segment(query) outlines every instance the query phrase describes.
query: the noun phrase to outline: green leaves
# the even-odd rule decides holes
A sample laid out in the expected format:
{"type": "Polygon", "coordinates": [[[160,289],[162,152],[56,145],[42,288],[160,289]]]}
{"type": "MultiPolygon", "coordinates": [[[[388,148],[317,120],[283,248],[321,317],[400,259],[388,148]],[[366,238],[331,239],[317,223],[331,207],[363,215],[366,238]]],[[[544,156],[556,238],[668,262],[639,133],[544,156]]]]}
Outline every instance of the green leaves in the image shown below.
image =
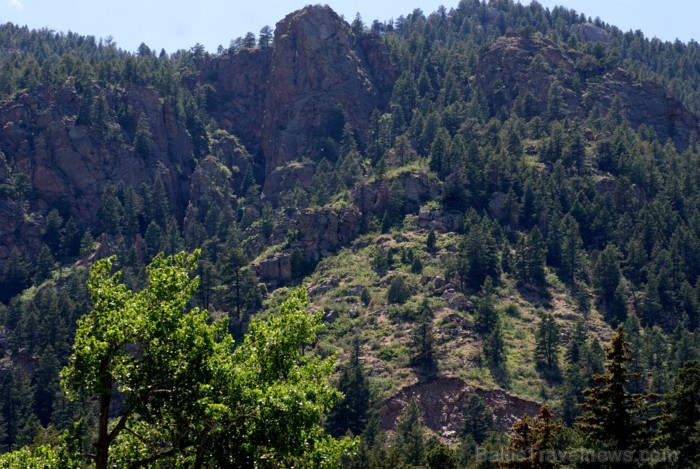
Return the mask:
{"type": "Polygon", "coordinates": [[[252,321],[243,343],[233,351],[233,340],[227,333],[226,320],[210,323],[208,313],[198,308],[186,309],[198,286],[198,279],[191,276],[200,252],[192,254],[181,253],[168,257],[159,254],[147,268],[148,286],[139,292],[133,292],[120,283],[119,273],[112,273],[114,258],[97,261],[90,271],[89,288],[94,309],[80,319],[71,358],[61,374],[63,386],[73,398],[99,397],[100,414],[96,452],[92,457],[97,466],[143,464],[171,457],[185,465],[206,461],[222,466],[247,464],[255,461],[274,466],[289,466],[316,459],[319,467],[332,467],[339,456],[355,443],[349,439],[338,441],[326,437],[320,423],[341,396],[328,382],[334,366],[333,359],[323,359],[304,352],[314,342],[321,327],[319,315],[306,313],[306,296],[304,290],[297,290],[279,307],[279,314],[252,321]],[[110,405],[116,391],[122,395],[126,408],[116,422],[109,423],[110,405]]]}

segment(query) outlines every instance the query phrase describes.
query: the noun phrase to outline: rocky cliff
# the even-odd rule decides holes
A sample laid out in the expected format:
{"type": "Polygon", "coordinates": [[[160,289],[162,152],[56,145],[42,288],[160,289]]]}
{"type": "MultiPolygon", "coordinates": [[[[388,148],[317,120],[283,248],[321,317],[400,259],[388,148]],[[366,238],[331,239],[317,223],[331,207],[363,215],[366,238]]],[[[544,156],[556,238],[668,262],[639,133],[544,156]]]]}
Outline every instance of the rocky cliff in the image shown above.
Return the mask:
{"type": "MultiPolygon", "coordinates": [[[[181,221],[190,202],[212,195],[220,203],[232,203],[232,195],[241,188],[242,178],[250,168],[269,199],[274,201],[280,185],[295,179],[308,186],[314,169],[306,165],[301,175],[290,163],[303,156],[322,157],[329,138],[327,121],[334,112],[354,127],[361,144],[373,110],[387,103],[396,74],[382,38],[371,34],[354,34],[347,23],[327,6],[309,6],[286,17],[276,25],[274,47],[242,50],[199,61],[197,76],[184,75],[180,77],[187,86],[204,91],[207,112],[223,132],[210,138],[212,157],[195,158],[192,138],[176,104],[147,86],[133,83],[124,88],[94,85],[89,93],[72,81],[59,88],[32,89],[0,105],[0,151],[4,155],[0,163],[0,185],[5,196],[14,191],[15,180],[25,181],[32,200],[29,206],[13,202],[12,196],[0,200],[0,273],[13,246],[24,247],[30,254],[38,252],[42,230],[49,208],[64,207],[63,216],[73,216],[81,227],[95,226],[102,193],[108,182],[123,183],[134,188],[160,179],[165,185],[174,214],[181,221]],[[103,97],[107,108],[100,127],[80,120],[82,100],[103,97]],[[137,123],[143,115],[152,139],[147,152],[136,153],[133,144],[137,123]],[[221,164],[234,171],[221,181],[221,164]],[[224,187],[212,192],[207,188],[221,182],[224,187]]],[[[325,247],[308,251],[325,252],[325,247]]]]}
{"type": "Polygon", "coordinates": [[[662,85],[646,80],[638,80],[630,73],[616,64],[584,53],[563,47],[544,37],[511,35],[500,39],[481,56],[477,68],[476,81],[484,92],[493,112],[498,112],[502,109],[511,110],[518,102],[527,117],[547,113],[551,87],[555,80],[559,81],[562,104],[561,113],[574,117],[587,117],[596,103],[603,114],[609,110],[616,97],[620,98],[623,116],[636,128],[644,124],[655,131],[660,141],[672,140],[678,149],[686,149],[691,133],[699,129],[698,117],[694,115],[662,85]]]}
{"type": "MultiPolygon", "coordinates": [[[[192,143],[185,127],[177,118],[175,108],[148,88],[136,87],[119,90],[94,88],[92,95],[104,95],[107,107],[103,130],[77,120],[83,94],[72,83],[58,89],[39,89],[21,95],[14,101],[0,106],[0,150],[12,164],[14,177],[25,177],[31,193],[29,206],[17,206],[4,201],[5,222],[1,233],[0,266],[13,246],[29,247],[29,252],[36,252],[44,215],[53,207],[66,207],[65,215],[73,216],[80,226],[95,226],[102,193],[108,182],[121,183],[137,188],[142,183],[152,184],[157,177],[164,182],[174,207],[183,211],[189,197],[189,179],[193,166],[192,143]],[[152,140],[146,152],[135,154],[132,143],[140,115],[146,119],[152,140]]],[[[6,168],[0,175],[0,183],[7,184],[11,176],[6,168]]]]}
{"type": "Polygon", "coordinates": [[[369,117],[374,109],[386,105],[397,73],[381,37],[370,34],[356,35],[345,21],[328,6],[309,6],[287,16],[276,25],[273,48],[241,52],[216,58],[209,63],[201,75],[206,84],[211,85],[210,110],[222,128],[240,137],[251,152],[259,154],[266,176],[278,170],[271,184],[264,183],[263,193],[274,199],[278,185],[274,182],[284,177],[285,165],[304,156],[321,157],[326,156],[328,142],[323,140],[334,136],[328,124],[339,110],[356,131],[361,143],[369,125],[369,117]]]}

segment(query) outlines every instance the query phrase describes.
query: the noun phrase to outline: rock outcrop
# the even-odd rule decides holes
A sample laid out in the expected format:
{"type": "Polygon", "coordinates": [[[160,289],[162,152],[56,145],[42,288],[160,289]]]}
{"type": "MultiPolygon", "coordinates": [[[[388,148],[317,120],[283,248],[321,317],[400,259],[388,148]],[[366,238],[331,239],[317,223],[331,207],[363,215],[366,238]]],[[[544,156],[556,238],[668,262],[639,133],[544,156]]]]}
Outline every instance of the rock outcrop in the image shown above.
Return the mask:
{"type": "Polygon", "coordinates": [[[315,262],[334,252],[340,247],[348,244],[359,235],[362,225],[361,213],[355,208],[341,209],[323,208],[319,209],[307,209],[299,211],[294,218],[296,228],[299,234],[297,240],[291,243],[291,249],[298,248],[305,260],[315,262]]]}
{"type": "MultiPolygon", "coordinates": [[[[242,51],[213,59],[201,74],[201,80],[209,86],[210,111],[224,129],[238,136],[252,153],[260,155],[266,176],[303,156],[321,156],[322,139],[329,137],[328,120],[340,108],[346,119],[356,131],[361,143],[369,125],[369,118],[375,107],[386,105],[397,74],[381,37],[370,34],[356,35],[345,21],[328,6],[309,6],[287,16],[275,26],[274,48],[242,51]]],[[[273,199],[277,193],[279,177],[264,183],[263,192],[273,199]]]]}
{"type": "MultiPolygon", "coordinates": [[[[222,55],[198,61],[198,75],[182,77],[185,83],[206,93],[207,111],[225,132],[215,138],[209,156],[201,155],[198,162],[193,156],[194,143],[174,103],[144,85],[102,88],[94,84],[90,94],[71,82],[62,87],[31,90],[12,101],[0,105],[0,151],[5,155],[0,163],[0,190],[4,192],[0,204],[0,273],[13,246],[24,247],[27,252],[37,253],[41,244],[41,231],[48,208],[64,206],[82,227],[95,226],[102,193],[108,181],[135,187],[162,179],[174,210],[181,220],[191,200],[211,196],[220,203],[229,203],[247,171],[263,184],[263,192],[272,202],[293,179],[307,187],[313,174],[313,166],[295,163],[300,156],[314,156],[319,138],[325,138],[328,115],[342,108],[342,117],[354,127],[361,145],[373,110],[386,104],[397,74],[382,39],[374,34],[354,34],[347,23],[327,6],[310,6],[289,15],[277,24],[274,46],[222,55]],[[101,129],[78,120],[83,96],[104,97],[107,107],[101,129]],[[138,119],[144,115],[153,140],[146,155],[134,152],[133,143],[138,119]],[[31,196],[31,206],[22,206],[4,194],[14,191],[13,180],[23,178],[25,174],[31,196]],[[209,189],[215,184],[216,194],[209,189]]],[[[334,247],[311,248],[311,240],[305,250],[312,259],[334,247]]],[[[323,241],[319,241],[324,246],[336,246],[323,241]]]]}
{"type": "Polygon", "coordinates": [[[270,86],[266,95],[262,128],[262,143],[267,173],[311,151],[317,135],[325,135],[327,121],[337,106],[341,107],[350,123],[363,136],[369,124],[369,117],[375,107],[382,103],[382,91],[390,87],[391,68],[378,47],[372,42],[359,41],[346,23],[329,7],[314,6],[305,8],[289,15],[276,25],[273,51],[269,79],[270,86]],[[367,58],[363,45],[369,46],[371,61],[367,58]],[[383,77],[382,81],[377,82],[377,77],[383,77]]]}
{"type": "MultiPolygon", "coordinates": [[[[164,101],[152,90],[142,87],[103,90],[95,86],[92,95],[104,95],[108,108],[103,130],[99,131],[94,126],[76,123],[82,97],[72,84],[58,89],[41,89],[23,94],[13,101],[0,106],[0,150],[13,165],[14,179],[24,174],[32,192],[29,207],[18,207],[5,198],[0,205],[1,228],[0,269],[12,246],[23,246],[30,252],[37,252],[43,217],[51,207],[68,207],[69,214],[82,226],[95,226],[102,193],[107,182],[121,182],[136,189],[142,183],[152,184],[159,177],[165,184],[172,206],[184,209],[189,198],[189,177],[193,164],[191,139],[184,125],[177,119],[177,111],[168,101],[164,101]],[[152,141],[146,154],[136,155],[131,145],[140,115],[146,117],[152,141]],[[123,124],[117,123],[119,114],[123,124]]],[[[0,184],[7,184],[10,177],[7,165],[0,163],[0,184]]]]}
{"type": "Polygon", "coordinates": [[[524,415],[534,416],[540,411],[540,403],[520,398],[499,389],[491,390],[474,387],[457,378],[440,377],[434,380],[415,384],[402,389],[383,403],[380,410],[380,418],[383,429],[390,430],[394,428],[399,417],[406,406],[414,399],[419,407],[422,420],[429,429],[446,439],[457,439],[463,424],[463,408],[470,395],[476,394],[484,400],[493,413],[495,418],[496,428],[501,431],[508,431],[514,423],[524,415]]]}
{"type": "Polygon", "coordinates": [[[561,80],[561,97],[564,104],[563,114],[575,117],[587,117],[593,102],[599,103],[604,112],[609,109],[616,96],[620,98],[624,115],[635,129],[643,124],[654,130],[661,142],[671,139],[679,150],[687,148],[691,132],[700,132],[699,119],[694,115],[662,85],[646,80],[640,81],[624,69],[607,65],[591,56],[574,50],[563,48],[546,38],[536,36],[532,37],[510,36],[499,40],[482,55],[477,67],[477,83],[484,92],[493,111],[497,112],[503,107],[511,109],[518,99],[522,100],[527,115],[546,114],[550,87],[558,76],[561,80]],[[577,76],[584,85],[589,78],[596,78],[587,84],[588,88],[585,93],[577,92],[573,79],[577,76]]]}
{"type": "MultiPolygon", "coordinates": [[[[200,79],[206,86],[208,110],[222,128],[237,136],[251,153],[260,153],[262,139],[261,130],[263,120],[265,97],[270,86],[269,79],[271,64],[272,48],[263,49],[244,49],[234,54],[228,54],[216,57],[204,64],[200,79]]],[[[260,166],[264,167],[263,161],[260,166]]]]}
{"type": "Polygon", "coordinates": [[[386,209],[386,205],[391,187],[395,182],[399,183],[403,193],[403,211],[407,213],[417,213],[420,206],[427,202],[438,198],[442,190],[442,183],[433,176],[425,172],[419,171],[406,171],[396,174],[395,176],[378,181],[372,181],[358,186],[353,192],[353,202],[364,215],[382,215],[386,209]]]}
{"type": "Polygon", "coordinates": [[[591,42],[602,42],[606,43],[609,42],[609,34],[603,29],[590,22],[582,23],[577,23],[570,26],[569,33],[572,34],[576,34],[581,40],[591,42]]]}
{"type": "Polygon", "coordinates": [[[356,208],[342,208],[338,209],[326,207],[318,209],[305,209],[297,211],[290,217],[279,220],[276,230],[295,234],[294,239],[289,240],[284,252],[277,252],[255,263],[254,268],[264,282],[275,285],[284,284],[293,278],[291,257],[295,250],[301,254],[301,260],[308,264],[312,265],[335,252],[341,247],[347,245],[360,234],[362,226],[362,215],[356,208]]]}

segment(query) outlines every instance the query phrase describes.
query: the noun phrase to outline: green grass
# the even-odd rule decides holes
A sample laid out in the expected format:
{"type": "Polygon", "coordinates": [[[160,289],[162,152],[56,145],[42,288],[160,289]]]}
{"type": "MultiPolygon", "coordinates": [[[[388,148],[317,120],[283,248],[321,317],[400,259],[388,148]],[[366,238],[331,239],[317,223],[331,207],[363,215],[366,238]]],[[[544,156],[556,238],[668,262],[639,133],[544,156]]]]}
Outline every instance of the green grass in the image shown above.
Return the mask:
{"type": "MultiPolygon", "coordinates": [[[[425,242],[428,230],[419,229],[406,222],[403,227],[385,234],[369,233],[357,239],[353,244],[321,262],[306,283],[308,289],[320,285],[331,285],[328,290],[310,298],[311,308],[316,311],[337,311],[337,318],[329,322],[321,337],[319,348],[325,353],[336,353],[340,361],[347,360],[353,338],[358,336],[362,345],[362,356],[381,399],[391,396],[402,387],[415,383],[418,374],[410,365],[410,347],[415,318],[414,313],[426,298],[434,314],[435,349],[440,375],[459,378],[471,385],[492,388],[497,387],[483,357],[480,338],[473,329],[472,312],[453,311],[435,288],[432,279],[444,276],[446,262],[453,257],[458,248],[460,236],[454,233],[437,233],[436,249],[431,253],[426,250],[425,242]],[[394,275],[404,275],[413,293],[404,305],[387,305],[386,291],[394,275]],[[371,264],[375,245],[395,250],[393,266],[383,271],[376,271],[371,264]],[[410,261],[401,262],[401,254],[409,251],[420,257],[424,267],[421,274],[411,274],[410,261]],[[373,298],[366,307],[360,300],[360,291],[366,287],[373,298]]],[[[534,362],[535,338],[540,312],[545,311],[552,313],[563,331],[569,331],[582,314],[574,298],[553,272],[547,272],[548,296],[541,296],[539,291],[520,292],[513,280],[505,275],[495,290],[507,349],[507,367],[510,378],[510,391],[523,397],[540,401],[546,398],[551,405],[559,398],[556,389],[540,377],[534,362]]],[[[593,308],[584,315],[591,331],[604,342],[610,337],[610,329],[593,308]]],[[[475,304],[479,295],[467,296],[475,304]]]]}

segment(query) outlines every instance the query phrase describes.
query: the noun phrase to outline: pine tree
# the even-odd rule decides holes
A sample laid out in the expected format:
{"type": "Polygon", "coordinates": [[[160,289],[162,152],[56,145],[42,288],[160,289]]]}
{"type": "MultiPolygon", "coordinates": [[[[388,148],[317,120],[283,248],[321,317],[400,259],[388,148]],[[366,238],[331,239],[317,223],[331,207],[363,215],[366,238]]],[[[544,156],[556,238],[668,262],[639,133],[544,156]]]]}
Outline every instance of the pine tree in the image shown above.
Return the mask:
{"type": "Polygon", "coordinates": [[[59,254],[59,250],[61,237],[61,231],[64,221],[57,209],[52,209],[47,216],[46,221],[46,225],[42,233],[43,240],[51,250],[50,252],[55,256],[59,254]]]}
{"type": "Polygon", "coordinates": [[[102,195],[100,207],[98,211],[98,223],[100,231],[111,235],[116,235],[120,234],[120,230],[123,213],[123,207],[117,196],[115,186],[110,182],[108,182],[102,195]]]}
{"type": "Polygon", "coordinates": [[[371,392],[365,370],[360,359],[360,341],[356,338],[353,343],[353,349],[349,361],[342,369],[338,384],[338,390],[343,394],[343,398],[339,401],[331,412],[328,419],[328,427],[333,435],[340,436],[349,431],[354,435],[360,435],[364,430],[368,421],[370,409],[371,392]]]}
{"type": "Polygon", "coordinates": [[[55,265],[55,261],[50,249],[46,244],[43,244],[41,248],[38,256],[36,262],[36,268],[37,272],[35,276],[35,280],[39,283],[48,278],[55,265]]]}
{"type": "Polygon", "coordinates": [[[62,259],[67,259],[78,255],[79,251],[81,236],[82,236],[79,228],[73,217],[70,217],[63,227],[60,243],[60,254],[62,259]]]}
{"type": "Polygon", "coordinates": [[[548,93],[548,98],[547,107],[548,117],[552,120],[557,120],[563,117],[566,108],[566,104],[563,98],[563,87],[559,81],[555,79],[550,86],[548,93]]]}
{"type": "Polygon", "coordinates": [[[424,463],[425,453],[425,445],[424,438],[425,430],[420,420],[420,411],[416,400],[412,399],[399,418],[395,428],[395,432],[392,445],[397,453],[397,459],[412,466],[419,466],[424,463]]]}
{"type": "Polygon", "coordinates": [[[495,306],[494,289],[491,277],[487,277],[482,287],[482,297],[478,304],[475,316],[475,328],[480,334],[487,335],[495,328],[496,324],[499,320],[499,316],[495,306]]]}
{"type": "Polygon", "coordinates": [[[502,333],[500,320],[495,323],[493,329],[483,343],[483,348],[491,374],[496,382],[503,387],[508,386],[507,359],[507,355],[505,349],[505,341],[502,333]]]}
{"type": "Polygon", "coordinates": [[[622,275],[620,265],[621,254],[618,248],[613,244],[608,244],[604,250],[599,254],[593,266],[592,272],[593,274],[593,285],[600,301],[607,311],[615,298],[615,293],[619,285],[622,275]]]}
{"type": "Polygon", "coordinates": [[[548,406],[543,405],[539,413],[534,419],[526,415],[514,424],[509,443],[505,449],[507,453],[514,455],[514,459],[507,462],[505,467],[514,468],[555,468],[560,466],[556,459],[549,456],[549,452],[562,447],[562,427],[555,423],[554,416],[548,406]]]}
{"type": "MultiPolygon", "coordinates": [[[[427,454],[426,459],[428,469],[457,469],[459,466],[458,458],[455,450],[449,446],[437,440],[427,454]]],[[[429,442],[430,447],[431,442],[429,442]]]]}
{"type": "Polygon", "coordinates": [[[133,143],[134,152],[138,156],[145,159],[151,155],[153,142],[150,125],[144,114],[141,114],[138,121],[133,143]]]}
{"type": "Polygon", "coordinates": [[[26,254],[24,250],[13,247],[4,269],[3,276],[3,287],[0,291],[0,301],[6,302],[15,295],[22,291],[30,285],[30,278],[29,265],[26,259],[26,254]]]}
{"type": "Polygon", "coordinates": [[[500,265],[498,257],[498,250],[495,238],[486,226],[486,222],[482,221],[466,227],[467,231],[462,241],[460,251],[457,256],[458,267],[457,269],[463,288],[480,288],[488,276],[496,278],[500,275],[500,265]]]}
{"type": "Polygon", "coordinates": [[[242,320],[242,309],[244,302],[244,288],[242,275],[243,271],[247,264],[247,257],[242,249],[238,247],[231,247],[225,252],[223,260],[220,267],[223,284],[228,286],[227,301],[230,307],[235,306],[235,317],[232,311],[229,315],[229,333],[233,333],[236,324],[239,324],[242,320]]]}
{"type": "Polygon", "coordinates": [[[435,344],[435,338],[433,328],[432,317],[428,315],[423,315],[415,327],[412,336],[413,338],[411,346],[412,353],[411,360],[411,364],[417,368],[422,376],[426,378],[431,378],[435,376],[438,370],[437,361],[434,348],[435,344]]]}
{"type": "Polygon", "coordinates": [[[36,379],[35,406],[35,412],[44,427],[49,423],[53,408],[53,402],[56,395],[60,388],[59,379],[60,364],[56,356],[55,350],[51,345],[47,345],[38,356],[37,362],[36,379]]]}
{"type": "Polygon", "coordinates": [[[6,438],[4,442],[0,442],[0,446],[4,446],[7,450],[11,451],[31,443],[36,433],[39,422],[33,411],[34,397],[34,388],[31,384],[30,379],[21,369],[11,371],[5,375],[0,386],[0,411],[3,415],[6,428],[6,438]]]}
{"type": "Polygon", "coordinates": [[[631,375],[626,365],[632,360],[628,344],[624,338],[624,327],[620,324],[606,353],[607,361],[605,365],[606,373],[595,377],[596,386],[585,391],[586,402],[580,406],[584,412],[577,418],[577,428],[584,434],[587,443],[598,449],[610,449],[623,450],[649,447],[649,439],[648,428],[652,421],[649,415],[651,395],[633,394],[627,391],[626,387],[631,375]]]}
{"type": "Polygon", "coordinates": [[[431,228],[431,229],[428,233],[426,240],[426,247],[429,252],[431,252],[435,249],[436,243],[436,237],[434,229],[431,228]]]}
{"type": "Polygon", "coordinates": [[[536,340],[535,359],[536,365],[546,379],[551,380],[555,380],[560,378],[559,360],[559,328],[551,314],[542,314],[541,321],[538,330],[536,340]]]}
{"type": "Polygon", "coordinates": [[[700,463],[700,408],[698,404],[700,400],[700,361],[689,361],[680,370],[669,393],[664,398],[664,408],[665,414],[661,423],[661,434],[666,436],[666,443],[670,449],[678,452],[679,467],[698,467],[700,463]]]}
{"type": "Polygon", "coordinates": [[[144,240],[146,246],[146,250],[150,260],[153,259],[157,254],[163,250],[164,239],[162,230],[158,224],[153,221],[151,221],[148,226],[145,233],[144,240]]]}
{"type": "Polygon", "coordinates": [[[411,293],[402,275],[397,275],[392,279],[388,290],[387,291],[387,299],[388,303],[393,304],[402,304],[407,301],[411,297],[411,293]]]}
{"type": "Polygon", "coordinates": [[[430,148],[430,169],[436,172],[440,178],[444,178],[449,172],[450,166],[449,156],[450,138],[449,132],[444,127],[440,127],[437,131],[430,148]]]}
{"type": "Polygon", "coordinates": [[[94,248],[94,239],[90,230],[86,230],[82,237],[80,241],[80,245],[79,252],[80,256],[85,256],[89,255],[93,252],[94,248]]]}
{"type": "Polygon", "coordinates": [[[519,279],[524,282],[530,282],[536,285],[545,284],[546,245],[539,229],[535,226],[527,235],[519,240],[516,246],[515,267],[519,279]]]}
{"type": "Polygon", "coordinates": [[[272,46],[273,38],[273,30],[270,26],[266,25],[259,31],[258,46],[259,48],[264,49],[268,48],[272,46]]]}
{"type": "Polygon", "coordinates": [[[559,230],[561,234],[561,270],[563,278],[572,285],[576,285],[577,275],[581,270],[583,259],[583,250],[582,252],[583,243],[580,234],[579,225],[571,214],[567,214],[562,219],[559,230]]]}
{"type": "Polygon", "coordinates": [[[491,410],[483,399],[476,394],[471,394],[465,403],[463,411],[464,419],[462,434],[465,437],[471,438],[475,443],[480,444],[486,440],[491,432],[495,431],[495,425],[494,416],[491,410]]]}

